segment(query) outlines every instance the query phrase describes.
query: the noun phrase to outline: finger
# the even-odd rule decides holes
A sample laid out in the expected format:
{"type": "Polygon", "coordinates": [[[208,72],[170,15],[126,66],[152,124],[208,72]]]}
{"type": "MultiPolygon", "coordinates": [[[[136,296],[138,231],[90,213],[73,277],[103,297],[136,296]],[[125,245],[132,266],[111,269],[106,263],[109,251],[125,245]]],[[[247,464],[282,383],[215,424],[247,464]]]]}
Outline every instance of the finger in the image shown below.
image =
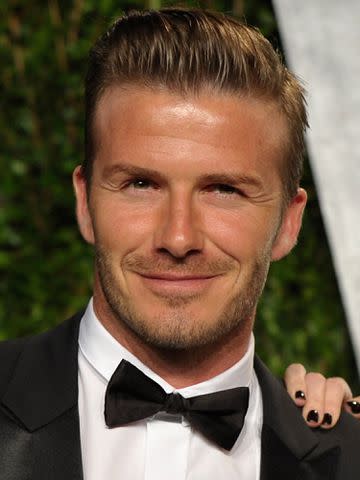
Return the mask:
{"type": "Polygon", "coordinates": [[[305,376],[306,388],[306,403],[303,409],[303,416],[305,420],[310,427],[317,427],[323,422],[325,394],[326,388],[326,380],[324,376],[318,373],[311,372],[305,376]]]}
{"type": "Polygon", "coordinates": [[[354,397],[345,402],[345,409],[355,417],[359,419],[360,419],[360,396],[356,396],[358,397],[354,397]]]}
{"type": "Polygon", "coordinates": [[[352,397],[352,393],[350,388],[343,378],[334,377],[326,380],[325,390],[324,409],[324,414],[322,423],[321,427],[325,429],[332,428],[337,422],[339,418],[344,402],[349,401],[352,397]]]}
{"type": "Polygon", "coordinates": [[[288,392],[291,397],[298,406],[304,406],[306,398],[306,383],[305,381],[306,371],[303,365],[299,364],[292,364],[285,370],[284,379],[285,385],[288,392]]]}

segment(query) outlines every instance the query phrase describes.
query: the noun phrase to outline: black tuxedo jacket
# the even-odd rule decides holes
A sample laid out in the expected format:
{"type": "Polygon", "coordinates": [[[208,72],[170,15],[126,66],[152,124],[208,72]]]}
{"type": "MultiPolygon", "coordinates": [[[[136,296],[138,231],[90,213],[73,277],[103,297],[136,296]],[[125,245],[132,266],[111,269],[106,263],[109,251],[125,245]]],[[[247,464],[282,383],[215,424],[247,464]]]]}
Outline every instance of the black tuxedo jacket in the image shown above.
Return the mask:
{"type": "MultiPolygon", "coordinates": [[[[5,342],[0,347],[0,480],[79,480],[83,479],[80,441],[78,403],[78,369],[77,365],[79,314],[55,329],[35,337],[5,342]]],[[[261,480],[360,480],[360,474],[360,422],[344,413],[337,426],[331,431],[310,430],[305,423],[280,383],[273,377],[260,360],[256,358],[256,371],[262,391],[264,408],[264,421],[262,435],[261,480]]]]}

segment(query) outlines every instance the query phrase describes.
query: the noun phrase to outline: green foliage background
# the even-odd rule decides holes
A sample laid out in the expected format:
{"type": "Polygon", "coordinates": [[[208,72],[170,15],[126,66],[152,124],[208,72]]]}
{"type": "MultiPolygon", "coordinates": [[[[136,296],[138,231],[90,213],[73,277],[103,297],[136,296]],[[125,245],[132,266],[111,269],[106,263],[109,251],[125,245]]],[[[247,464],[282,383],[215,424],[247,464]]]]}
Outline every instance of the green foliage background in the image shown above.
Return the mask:
{"type": "MultiPolygon", "coordinates": [[[[2,0],[0,8],[0,83],[1,87],[0,108],[0,339],[29,334],[47,329],[86,305],[91,290],[92,274],[92,251],[78,235],[74,214],[74,202],[71,184],[71,174],[74,166],[82,162],[82,135],[83,113],[82,86],[88,49],[94,40],[122,10],[145,5],[111,0],[56,0],[20,1],[2,0]]],[[[268,284],[259,309],[256,330],[258,351],[274,371],[281,374],[285,365],[293,361],[301,361],[309,368],[319,370],[329,375],[343,375],[358,389],[355,367],[342,308],[310,171],[308,169],[303,183],[309,194],[309,203],[298,247],[288,258],[272,266],[268,284]]],[[[245,15],[248,23],[257,25],[275,44],[279,45],[275,19],[269,1],[218,0],[200,5],[245,15]]],[[[153,0],[149,6],[160,5],[153,0]]]]}

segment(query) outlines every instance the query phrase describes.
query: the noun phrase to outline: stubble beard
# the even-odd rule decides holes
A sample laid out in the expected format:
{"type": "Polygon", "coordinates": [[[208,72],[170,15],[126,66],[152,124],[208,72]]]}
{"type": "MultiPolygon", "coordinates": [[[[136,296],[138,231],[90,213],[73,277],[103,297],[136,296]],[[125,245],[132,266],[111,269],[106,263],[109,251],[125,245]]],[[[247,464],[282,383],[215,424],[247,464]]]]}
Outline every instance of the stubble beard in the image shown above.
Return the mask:
{"type": "MultiPolygon", "coordinates": [[[[130,330],[142,342],[152,347],[165,350],[193,350],[219,343],[234,332],[251,330],[253,319],[257,304],[265,283],[270,263],[270,256],[267,252],[255,261],[247,279],[243,282],[244,287],[224,303],[222,310],[216,319],[210,323],[206,322],[199,323],[196,318],[190,318],[189,309],[192,303],[201,301],[200,295],[192,294],[173,297],[167,295],[158,295],[159,301],[163,304],[166,314],[160,314],[156,317],[146,319],[136,307],[133,300],[120,288],[119,283],[111,256],[97,245],[95,253],[96,267],[101,288],[107,303],[116,321],[121,325],[130,330]]],[[[126,260],[127,265],[141,265],[142,269],[146,269],[149,262],[148,258],[135,256],[126,260]]],[[[169,261],[164,262],[160,259],[157,264],[162,264],[162,272],[165,263],[168,272],[170,269],[169,261]]],[[[186,271],[196,271],[196,266],[186,265],[186,271]]],[[[219,265],[215,263],[212,267],[213,270],[218,269],[219,265]]],[[[155,262],[150,261],[152,270],[155,262]]],[[[173,268],[178,269],[178,265],[174,263],[173,268]]]]}

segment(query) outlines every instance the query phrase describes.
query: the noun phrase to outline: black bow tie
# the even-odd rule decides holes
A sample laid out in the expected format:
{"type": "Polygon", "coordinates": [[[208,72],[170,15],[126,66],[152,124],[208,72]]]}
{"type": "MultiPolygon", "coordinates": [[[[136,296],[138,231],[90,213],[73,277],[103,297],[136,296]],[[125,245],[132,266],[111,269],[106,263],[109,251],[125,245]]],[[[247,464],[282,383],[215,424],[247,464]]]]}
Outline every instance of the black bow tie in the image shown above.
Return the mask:
{"type": "Polygon", "coordinates": [[[208,439],[224,449],[231,450],[241,431],[248,406],[249,396],[249,389],[245,386],[190,398],[184,398],[178,393],[167,394],[159,385],[130,363],[123,359],[111,378],[107,387],[105,399],[105,421],[107,426],[111,428],[120,426],[150,417],[161,411],[171,414],[180,414],[186,418],[194,429],[200,432],[208,439]]]}

